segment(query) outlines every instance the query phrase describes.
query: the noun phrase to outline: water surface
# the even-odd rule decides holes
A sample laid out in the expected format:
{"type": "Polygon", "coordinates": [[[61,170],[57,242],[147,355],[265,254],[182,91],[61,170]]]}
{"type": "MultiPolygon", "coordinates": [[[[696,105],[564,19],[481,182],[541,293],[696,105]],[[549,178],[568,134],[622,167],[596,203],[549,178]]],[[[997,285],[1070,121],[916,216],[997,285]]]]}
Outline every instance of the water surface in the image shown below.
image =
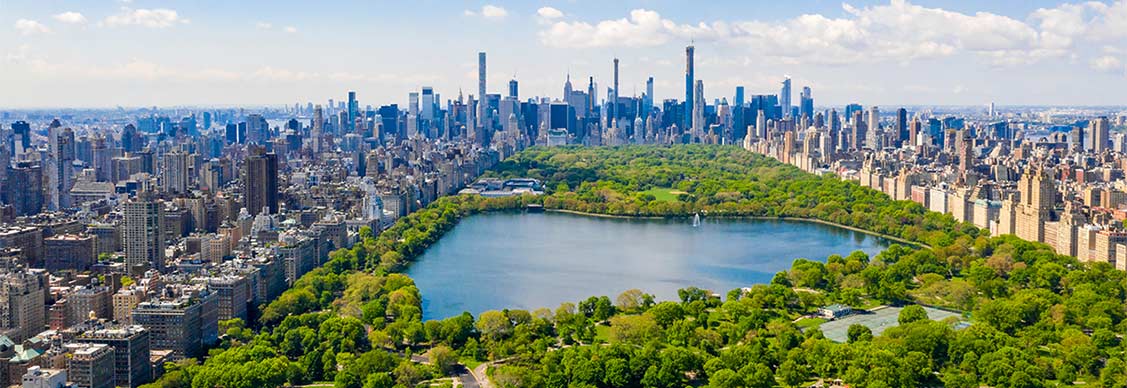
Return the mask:
{"type": "Polygon", "coordinates": [[[532,310],[542,307],[556,308],[561,302],[576,302],[591,296],[607,295],[612,299],[626,289],[636,288],[655,295],[660,300],[676,300],[678,289],[694,286],[725,294],[732,289],[769,282],[776,272],[789,268],[794,258],[807,258],[822,261],[831,254],[846,255],[858,249],[874,255],[892,242],[886,239],[829,225],[797,221],[743,219],[737,220],[703,220],[699,227],[692,227],[692,220],[664,220],[603,218],[549,212],[534,214],[512,213],[490,213],[467,217],[417,259],[408,272],[422,292],[424,319],[440,319],[469,311],[476,316],[483,311],[506,308],[532,310]]]}

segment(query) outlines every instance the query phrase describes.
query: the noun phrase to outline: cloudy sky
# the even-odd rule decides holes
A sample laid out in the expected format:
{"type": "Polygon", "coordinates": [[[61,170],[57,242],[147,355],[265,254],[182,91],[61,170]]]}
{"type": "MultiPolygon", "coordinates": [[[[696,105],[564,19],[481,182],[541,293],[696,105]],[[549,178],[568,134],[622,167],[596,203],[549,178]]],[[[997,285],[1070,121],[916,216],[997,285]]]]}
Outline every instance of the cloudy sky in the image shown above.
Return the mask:
{"type": "Polygon", "coordinates": [[[527,1],[353,1],[316,3],[293,1],[113,1],[2,0],[0,10],[0,108],[282,104],[343,98],[349,88],[357,91],[362,104],[406,103],[408,91],[431,85],[445,99],[476,92],[476,52],[489,53],[489,91],[500,93],[514,76],[520,82],[521,96],[559,96],[568,71],[579,89],[592,75],[603,89],[611,83],[613,57],[621,58],[621,95],[641,94],[647,77],[656,77],[656,100],[683,96],[684,46],[695,41],[698,79],[704,80],[706,99],[731,97],[737,84],[746,86],[749,94],[777,93],[780,79],[789,74],[796,87],[812,86],[817,105],[859,102],[866,104],[1044,104],[1127,105],[1127,0],[1073,3],[1034,0],[964,1],[770,1],[578,0],[538,3],[527,1]]]}

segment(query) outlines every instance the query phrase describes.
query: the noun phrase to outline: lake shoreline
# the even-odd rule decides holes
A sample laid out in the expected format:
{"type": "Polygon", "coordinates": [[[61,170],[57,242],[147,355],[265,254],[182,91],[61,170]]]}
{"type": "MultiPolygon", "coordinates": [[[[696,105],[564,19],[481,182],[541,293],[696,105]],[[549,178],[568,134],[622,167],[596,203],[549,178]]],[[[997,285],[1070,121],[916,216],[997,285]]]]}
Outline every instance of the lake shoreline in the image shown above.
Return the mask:
{"type": "MultiPolygon", "coordinates": [[[[705,217],[724,219],[742,219],[765,220],[777,220],[792,221],[816,223],[824,225],[837,227],[886,239],[899,243],[906,244],[912,247],[919,248],[931,248],[924,244],[898,237],[871,231],[861,228],[823,220],[811,218],[791,217],[750,216],[742,215],[733,216],[719,215],[709,215],[705,217]]],[[[685,218],[690,216],[671,216],[667,217],[655,216],[639,216],[621,215],[587,212],[564,209],[545,208],[545,212],[552,212],[585,216],[602,218],[625,219],[655,220],[685,218]]]]}

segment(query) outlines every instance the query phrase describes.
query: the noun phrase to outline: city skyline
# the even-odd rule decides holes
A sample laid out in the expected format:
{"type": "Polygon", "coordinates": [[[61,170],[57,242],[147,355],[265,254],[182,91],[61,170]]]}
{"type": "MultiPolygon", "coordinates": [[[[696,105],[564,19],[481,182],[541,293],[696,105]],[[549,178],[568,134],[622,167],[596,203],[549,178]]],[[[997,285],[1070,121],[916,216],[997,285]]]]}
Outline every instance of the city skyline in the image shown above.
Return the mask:
{"type": "Polygon", "coordinates": [[[341,98],[345,90],[356,90],[361,104],[407,103],[408,93],[430,87],[445,100],[477,93],[477,52],[488,52],[487,92],[502,93],[512,78],[520,82],[521,99],[536,96],[557,98],[568,74],[580,80],[592,75],[601,88],[612,86],[614,57],[620,59],[620,96],[642,96],[649,77],[654,77],[654,102],[685,97],[684,48],[695,46],[694,79],[704,81],[706,101],[732,97],[738,85],[751,94],[776,93],[783,76],[791,76],[795,90],[809,85],[819,106],[860,102],[871,105],[1116,105],[1125,103],[1120,92],[1127,81],[1127,1],[1076,3],[1040,2],[859,2],[783,5],[766,3],[687,5],[665,2],[523,4],[514,2],[464,3],[413,8],[396,4],[376,6],[352,3],[320,8],[296,4],[240,4],[200,5],[138,1],[71,5],[26,3],[8,4],[0,22],[0,49],[6,69],[0,81],[11,92],[0,95],[0,108],[276,105],[341,98]]]}

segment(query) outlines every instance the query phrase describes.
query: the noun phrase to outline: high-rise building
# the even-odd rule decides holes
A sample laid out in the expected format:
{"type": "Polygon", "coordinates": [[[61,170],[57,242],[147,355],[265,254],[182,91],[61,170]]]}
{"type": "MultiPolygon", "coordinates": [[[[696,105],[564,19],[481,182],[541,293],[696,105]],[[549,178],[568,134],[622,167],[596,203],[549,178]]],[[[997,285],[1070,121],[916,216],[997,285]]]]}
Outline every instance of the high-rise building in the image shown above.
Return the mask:
{"type": "Polygon", "coordinates": [[[1110,148],[1110,138],[1109,136],[1110,122],[1107,116],[1100,116],[1100,117],[1090,122],[1090,126],[1092,129],[1092,150],[1096,153],[1102,153],[1110,148]]]}
{"type": "Polygon", "coordinates": [[[651,76],[647,78],[645,95],[643,98],[642,115],[648,119],[653,109],[654,95],[654,77],[651,76]]]}
{"type": "Polygon", "coordinates": [[[247,211],[254,216],[264,211],[270,214],[275,214],[279,211],[278,196],[278,166],[277,155],[272,152],[267,153],[264,147],[251,147],[245,161],[244,182],[244,201],[247,211]]]}
{"type": "Polygon", "coordinates": [[[4,188],[7,192],[8,203],[12,205],[17,216],[38,214],[43,209],[44,201],[43,190],[44,186],[42,169],[41,165],[30,162],[18,162],[15,167],[8,171],[8,182],[20,182],[20,184],[9,184],[4,188]]]}
{"type": "Polygon", "coordinates": [[[266,143],[269,139],[269,126],[264,117],[258,114],[252,114],[247,116],[245,133],[246,135],[246,142],[254,143],[262,145],[266,143]]]}
{"type": "Polygon", "coordinates": [[[199,356],[207,345],[214,343],[217,338],[218,322],[218,300],[215,293],[202,289],[194,296],[185,295],[171,300],[154,300],[140,303],[133,310],[133,322],[150,330],[150,346],[154,349],[171,350],[170,359],[177,360],[199,356]]]}
{"type": "Polygon", "coordinates": [[[422,98],[421,103],[421,119],[431,122],[435,119],[436,105],[435,95],[432,87],[424,86],[421,90],[421,94],[422,98]]]}
{"type": "Polygon", "coordinates": [[[792,116],[791,112],[792,106],[791,80],[788,75],[782,82],[779,98],[779,101],[782,112],[782,117],[786,118],[792,116]]]}
{"type": "Polygon", "coordinates": [[[150,358],[151,354],[149,329],[138,325],[129,325],[91,330],[83,332],[76,336],[76,341],[82,343],[104,344],[113,348],[114,358],[113,376],[114,386],[134,388],[151,381],[153,375],[150,358]]]}
{"type": "Polygon", "coordinates": [[[694,58],[694,46],[690,45],[686,47],[685,83],[685,101],[684,99],[685,112],[682,126],[682,130],[686,130],[693,127],[693,116],[690,111],[695,107],[694,94],[695,81],[694,58]]]}
{"type": "Polygon", "coordinates": [[[704,85],[702,80],[697,80],[694,96],[695,105],[693,108],[693,116],[692,136],[694,137],[693,141],[696,142],[703,141],[706,121],[704,115],[705,106],[704,95],[704,85]]]}
{"type": "Polygon", "coordinates": [[[744,105],[745,101],[745,90],[744,86],[736,86],[735,91],[733,102],[735,106],[740,107],[744,105]]]}
{"type": "Polygon", "coordinates": [[[66,346],[73,351],[67,361],[67,367],[69,380],[75,383],[78,388],[114,388],[115,357],[113,348],[106,344],[86,343],[84,344],[71,344],[66,346]]]}
{"type": "Polygon", "coordinates": [[[178,194],[186,194],[189,190],[189,154],[181,151],[173,151],[164,154],[163,160],[164,164],[162,172],[163,185],[166,191],[178,194]]]}
{"type": "Polygon", "coordinates": [[[311,139],[310,146],[314,154],[319,154],[322,150],[321,145],[323,134],[324,119],[322,107],[319,104],[314,108],[311,126],[311,131],[310,135],[311,139]]]}
{"type": "MultiPolygon", "coordinates": [[[[799,108],[800,112],[799,116],[802,117],[813,118],[814,114],[814,105],[813,101],[811,88],[807,86],[802,89],[800,96],[800,104],[799,108]]],[[[801,129],[805,132],[805,127],[801,129]]]]}
{"type": "Polygon", "coordinates": [[[0,273],[0,333],[18,343],[36,335],[46,329],[46,310],[45,305],[48,286],[48,274],[45,270],[17,268],[0,273]]]}
{"type": "Polygon", "coordinates": [[[358,116],[359,111],[358,102],[356,99],[356,91],[348,91],[347,98],[347,122],[342,125],[348,132],[353,132],[356,130],[355,125],[355,121],[358,116]]]}
{"type": "Polygon", "coordinates": [[[613,88],[608,103],[609,107],[607,120],[608,124],[612,121],[617,119],[622,115],[618,111],[619,81],[619,60],[617,57],[613,59],[613,88]]]}
{"type": "Polygon", "coordinates": [[[122,243],[125,254],[126,263],[131,273],[136,274],[142,273],[147,269],[153,269],[164,273],[165,266],[164,209],[163,202],[151,197],[151,193],[143,192],[134,199],[123,204],[123,214],[122,243]]]}
{"type": "MultiPolygon", "coordinates": [[[[895,132],[898,139],[898,143],[902,143],[909,140],[911,136],[908,129],[907,110],[903,108],[898,108],[896,116],[893,131],[895,132]]],[[[914,145],[913,141],[910,145],[914,145]]]]}
{"type": "MultiPolygon", "coordinates": [[[[518,82],[515,78],[509,81],[508,88],[508,97],[514,98],[518,98],[519,94],[518,93],[518,82]]],[[[571,95],[567,92],[564,97],[566,98],[571,95]]],[[[570,85],[570,80],[568,80],[567,84],[570,85]]]]}
{"type": "MultiPolygon", "coordinates": [[[[478,93],[479,99],[484,101],[486,94],[486,52],[479,52],[478,55],[478,93]]],[[[486,117],[486,110],[484,104],[479,103],[477,110],[477,122],[475,127],[482,127],[486,117]]]]}
{"type": "Polygon", "coordinates": [[[1055,183],[1053,179],[1042,166],[1029,166],[1018,181],[1018,188],[1020,195],[1020,202],[1016,209],[1016,233],[1018,237],[1030,241],[1045,242],[1045,232],[1044,223],[1048,221],[1056,202],[1056,192],[1055,183]]]}

